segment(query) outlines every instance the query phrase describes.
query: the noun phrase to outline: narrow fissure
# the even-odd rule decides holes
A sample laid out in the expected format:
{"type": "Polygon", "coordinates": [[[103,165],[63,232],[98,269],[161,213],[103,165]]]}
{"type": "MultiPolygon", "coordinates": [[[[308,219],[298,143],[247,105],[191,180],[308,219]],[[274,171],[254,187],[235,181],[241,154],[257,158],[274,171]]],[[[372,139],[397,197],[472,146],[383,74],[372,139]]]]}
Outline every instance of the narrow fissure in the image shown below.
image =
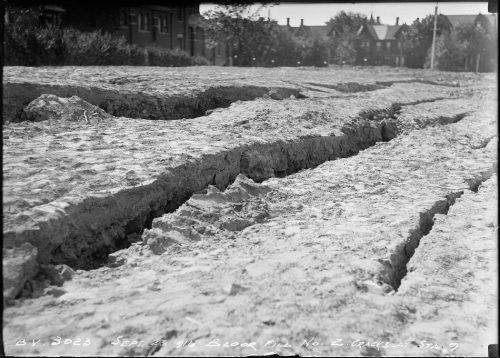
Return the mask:
{"type": "MultiPolygon", "coordinates": [[[[446,198],[438,201],[428,210],[420,214],[418,226],[411,232],[405,242],[398,246],[393,254],[391,255],[390,260],[379,260],[385,266],[380,275],[381,282],[388,284],[397,292],[400,286],[402,281],[408,272],[408,265],[420,244],[422,238],[429,234],[433,228],[435,214],[441,214],[446,215],[453,204],[463,195],[464,191],[456,191],[447,195],[446,198]]],[[[491,170],[481,173],[477,176],[466,181],[471,191],[476,192],[482,183],[490,178],[494,171],[491,170]]]]}
{"type": "Polygon", "coordinates": [[[389,87],[383,84],[378,83],[374,84],[370,83],[348,82],[344,82],[333,84],[327,84],[311,82],[305,82],[308,84],[315,86],[327,88],[336,90],[340,92],[347,93],[365,92],[378,90],[381,89],[389,87]]]}
{"type": "Polygon", "coordinates": [[[449,87],[460,87],[459,83],[453,83],[439,82],[430,80],[420,79],[409,79],[407,80],[403,80],[381,81],[376,81],[375,83],[379,85],[387,86],[391,86],[395,84],[402,83],[418,83],[434,85],[449,87]]]}

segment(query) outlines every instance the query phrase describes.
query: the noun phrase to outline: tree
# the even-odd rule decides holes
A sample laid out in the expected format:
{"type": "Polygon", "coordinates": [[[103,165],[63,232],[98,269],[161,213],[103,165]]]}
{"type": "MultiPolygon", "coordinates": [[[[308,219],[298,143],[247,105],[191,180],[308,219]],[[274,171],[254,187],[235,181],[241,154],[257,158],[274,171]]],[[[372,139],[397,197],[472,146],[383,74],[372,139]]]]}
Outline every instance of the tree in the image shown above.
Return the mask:
{"type": "Polygon", "coordinates": [[[237,4],[235,5],[219,5],[213,10],[208,11],[204,14],[206,18],[203,24],[207,35],[209,46],[213,46],[218,42],[228,43],[234,60],[234,64],[240,66],[265,65],[271,62],[270,57],[274,51],[273,48],[276,32],[275,28],[277,25],[276,21],[268,21],[257,14],[264,5],[256,9],[252,8],[252,5],[245,4],[241,5],[237,4]]]}
{"type": "MultiPolygon", "coordinates": [[[[465,45],[459,41],[455,32],[453,31],[441,35],[436,39],[435,56],[434,64],[439,70],[452,71],[460,71],[464,69],[465,55],[465,45]]],[[[431,48],[429,48],[424,67],[429,69],[431,60],[431,48]]]]}
{"type": "MultiPolygon", "coordinates": [[[[406,65],[413,68],[423,68],[427,55],[428,50],[432,46],[432,42],[434,22],[434,15],[429,15],[421,20],[415,20],[409,28],[405,38],[407,58],[406,65]]],[[[442,35],[447,36],[445,35],[451,31],[451,25],[446,16],[439,14],[437,20],[436,36],[438,37],[442,35]]]]}
{"type": "Polygon", "coordinates": [[[255,9],[252,5],[219,5],[216,9],[204,13],[205,17],[204,26],[209,44],[212,46],[219,42],[228,43],[230,47],[234,65],[239,66],[295,66],[299,65],[314,66],[326,66],[328,58],[328,49],[326,41],[320,37],[308,35],[301,37],[295,37],[289,28],[278,25],[276,21],[272,21],[258,16],[259,9],[255,9]]]}
{"type": "Polygon", "coordinates": [[[340,11],[336,16],[332,18],[326,23],[328,27],[332,29],[332,36],[329,44],[334,63],[346,63],[353,64],[356,60],[356,51],[353,44],[354,39],[362,25],[366,23],[367,19],[365,15],[357,13],[340,11]]]}
{"type": "Polygon", "coordinates": [[[281,66],[297,66],[297,62],[302,61],[303,51],[304,47],[300,40],[294,37],[292,33],[289,29],[278,26],[275,26],[270,34],[274,39],[274,45],[270,54],[272,65],[281,66]]]}
{"type": "Polygon", "coordinates": [[[465,59],[466,57],[464,68],[466,70],[474,70],[478,66],[480,71],[494,70],[494,63],[496,58],[497,40],[494,33],[490,33],[478,23],[476,24],[463,24],[458,26],[456,30],[457,38],[464,43],[465,59]]]}
{"type": "Polygon", "coordinates": [[[320,67],[325,66],[328,62],[328,48],[326,40],[325,40],[318,36],[314,36],[310,37],[306,37],[298,40],[299,44],[300,54],[299,60],[301,65],[306,66],[313,66],[320,67]]]}

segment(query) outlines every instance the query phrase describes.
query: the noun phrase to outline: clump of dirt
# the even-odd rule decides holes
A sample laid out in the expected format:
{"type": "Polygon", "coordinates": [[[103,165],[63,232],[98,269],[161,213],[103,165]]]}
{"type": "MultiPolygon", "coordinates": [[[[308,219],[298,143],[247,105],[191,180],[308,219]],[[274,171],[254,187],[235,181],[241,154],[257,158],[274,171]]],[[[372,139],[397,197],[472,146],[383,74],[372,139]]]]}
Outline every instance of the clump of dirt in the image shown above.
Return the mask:
{"type": "Polygon", "coordinates": [[[155,254],[160,254],[168,250],[170,246],[182,245],[191,241],[199,241],[203,235],[231,238],[234,232],[241,231],[251,225],[265,221],[269,216],[269,209],[263,198],[271,189],[265,185],[257,184],[240,173],[233,184],[222,193],[217,187],[210,185],[206,190],[194,195],[174,213],[165,215],[153,221],[153,226],[151,230],[146,230],[143,236],[143,241],[155,254]]]}
{"type": "Polygon", "coordinates": [[[14,248],[3,248],[3,276],[4,298],[4,303],[7,303],[23,292],[26,282],[38,272],[39,268],[36,258],[39,250],[27,242],[22,245],[14,248]]]}
{"type": "Polygon", "coordinates": [[[68,98],[60,97],[50,94],[42,94],[41,96],[29,103],[27,107],[23,111],[21,119],[35,122],[48,121],[61,122],[59,121],[80,122],[92,123],[97,119],[109,118],[113,117],[98,107],[93,105],[77,96],[73,96],[68,98]]]}

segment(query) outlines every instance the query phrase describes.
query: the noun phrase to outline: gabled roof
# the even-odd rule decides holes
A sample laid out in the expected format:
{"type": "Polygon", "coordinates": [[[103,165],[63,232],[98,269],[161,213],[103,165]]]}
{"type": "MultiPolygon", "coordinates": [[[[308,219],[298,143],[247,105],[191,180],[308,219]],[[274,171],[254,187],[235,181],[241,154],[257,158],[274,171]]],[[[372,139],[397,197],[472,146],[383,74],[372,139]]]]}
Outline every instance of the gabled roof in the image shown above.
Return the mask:
{"type": "Polygon", "coordinates": [[[377,25],[367,24],[362,26],[358,32],[358,35],[362,33],[364,29],[376,40],[394,40],[397,33],[401,27],[401,25],[377,25]]]}
{"type": "Polygon", "coordinates": [[[483,17],[487,20],[490,26],[495,26],[496,22],[496,19],[494,14],[478,14],[476,20],[475,20],[476,22],[478,18],[483,17]]]}
{"type": "Polygon", "coordinates": [[[477,15],[444,15],[447,17],[451,24],[454,28],[460,25],[461,24],[470,24],[474,23],[475,19],[476,19],[477,15]]]}
{"type": "Polygon", "coordinates": [[[325,25],[309,26],[303,25],[305,26],[297,26],[295,27],[287,25],[278,25],[282,28],[284,28],[292,32],[294,36],[310,36],[327,37],[331,31],[331,28],[325,25]]]}
{"type": "Polygon", "coordinates": [[[294,35],[298,28],[299,27],[294,27],[287,25],[278,25],[279,27],[287,30],[293,33],[294,35]]]}
{"type": "Polygon", "coordinates": [[[310,36],[326,37],[330,31],[329,27],[325,25],[321,25],[317,26],[305,26],[299,27],[296,34],[299,34],[299,32],[302,32],[310,36]]]}

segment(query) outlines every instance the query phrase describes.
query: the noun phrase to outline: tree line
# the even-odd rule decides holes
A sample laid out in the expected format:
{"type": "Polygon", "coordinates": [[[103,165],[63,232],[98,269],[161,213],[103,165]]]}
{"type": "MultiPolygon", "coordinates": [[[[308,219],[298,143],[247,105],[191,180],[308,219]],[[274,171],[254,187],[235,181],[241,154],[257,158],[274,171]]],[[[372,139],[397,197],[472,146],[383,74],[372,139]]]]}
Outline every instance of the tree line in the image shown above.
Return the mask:
{"type": "MultiPolygon", "coordinates": [[[[205,40],[208,46],[227,45],[231,66],[326,66],[330,64],[356,64],[357,50],[355,43],[358,31],[368,20],[364,14],[340,11],[326,23],[326,28],[334,37],[305,32],[296,35],[296,30],[259,16],[259,9],[249,5],[220,5],[205,14],[201,24],[205,31],[205,40]]],[[[6,65],[141,65],[174,66],[208,65],[208,60],[199,56],[193,57],[182,51],[149,46],[146,50],[125,42],[125,38],[118,38],[99,30],[87,33],[68,28],[62,29],[37,25],[36,12],[29,10],[19,10],[13,22],[5,24],[4,39],[4,59],[6,65]]],[[[435,65],[437,69],[457,71],[490,71],[496,69],[497,43],[496,30],[489,32],[477,24],[464,24],[454,28],[443,14],[437,17],[437,35],[435,51],[435,65]]],[[[424,18],[415,20],[411,25],[403,27],[402,35],[406,67],[427,68],[430,62],[434,15],[429,15],[424,18]]]]}
{"type": "MultiPolygon", "coordinates": [[[[334,36],[320,36],[312,34],[297,36],[287,26],[279,26],[276,21],[263,18],[258,15],[259,10],[247,5],[221,5],[205,14],[204,26],[208,40],[214,45],[218,43],[228,44],[231,50],[232,64],[236,66],[324,66],[329,63],[340,64],[355,64],[357,55],[355,41],[358,31],[362,25],[369,22],[364,14],[341,11],[329,20],[326,24],[328,30],[333,29],[334,36]]],[[[438,15],[437,24],[437,35],[435,51],[435,67],[440,70],[471,71],[477,69],[480,61],[485,64],[482,70],[494,70],[496,65],[496,31],[489,32],[477,24],[463,24],[454,29],[444,15],[438,15]]],[[[402,34],[407,67],[416,68],[428,68],[430,64],[431,49],[433,33],[434,15],[429,15],[424,18],[415,20],[412,24],[404,27],[402,34]]]]}

